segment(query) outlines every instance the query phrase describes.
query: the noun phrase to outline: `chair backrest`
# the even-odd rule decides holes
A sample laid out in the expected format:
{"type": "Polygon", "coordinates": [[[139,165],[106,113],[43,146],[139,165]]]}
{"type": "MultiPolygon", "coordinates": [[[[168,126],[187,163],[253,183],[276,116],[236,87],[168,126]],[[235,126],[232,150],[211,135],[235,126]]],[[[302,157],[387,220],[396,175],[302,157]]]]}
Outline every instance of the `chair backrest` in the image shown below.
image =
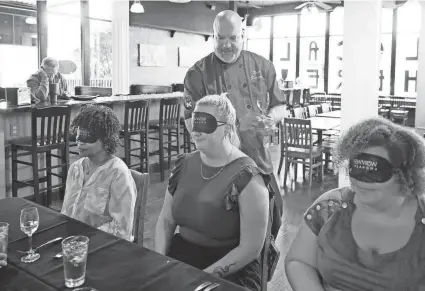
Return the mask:
{"type": "Polygon", "coordinates": [[[311,117],[313,117],[317,115],[317,106],[315,105],[309,105],[307,108],[308,112],[308,116],[311,117]]]}
{"type": "Polygon", "coordinates": [[[107,87],[103,87],[83,86],[76,86],[75,89],[75,95],[86,95],[95,96],[97,95],[102,97],[105,96],[111,96],[112,94],[112,88],[107,87]]]}
{"type": "Polygon", "coordinates": [[[301,107],[297,107],[299,108],[294,108],[293,111],[293,117],[296,118],[301,119],[305,119],[306,117],[305,108],[301,107]]]}
{"type": "Polygon", "coordinates": [[[311,120],[309,119],[285,118],[283,127],[285,148],[292,147],[306,149],[312,149],[312,137],[311,120]]]}
{"type": "Polygon", "coordinates": [[[311,97],[310,93],[310,89],[308,88],[302,90],[302,96],[303,100],[302,103],[306,105],[308,105],[310,102],[310,97],[311,97]]]}
{"type": "Polygon", "coordinates": [[[181,110],[181,98],[175,97],[177,98],[165,98],[161,99],[160,104],[160,114],[159,118],[160,122],[160,125],[165,126],[175,126],[179,127],[180,114],[181,110]]]}
{"type": "Polygon", "coordinates": [[[404,97],[391,97],[391,108],[395,108],[404,109],[406,101],[404,97]]]}
{"type": "Polygon", "coordinates": [[[137,171],[130,169],[133,179],[135,182],[137,190],[137,195],[134,212],[134,221],[133,228],[134,242],[139,245],[143,245],[144,220],[149,182],[149,173],[141,173],[137,171]]]}
{"type": "Polygon", "coordinates": [[[294,89],[293,92],[293,104],[291,104],[295,107],[299,107],[301,102],[301,89],[294,89]]]}
{"type": "Polygon", "coordinates": [[[158,94],[171,93],[172,91],[172,87],[170,86],[166,86],[148,85],[144,85],[134,84],[130,86],[130,93],[131,95],[150,94],[158,94]]]}
{"type": "Polygon", "coordinates": [[[69,144],[69,134],[70,122],[71,108],[67,106],[48,106],[50,107],[38,108],[32,108],[32,146],[37,148],[37,143],[41,146],[55,145],[60,144],[69,144]]]}
{"type": "Polygon", "coordinates": [[[184,92],[184,84],[182,83],[176,83],[172,84],[172,92],[184,92]]]}
{"type": "Polygon", "coordinates": [[[133,101],[126,101],[125,105],[124,124],[124,133],[132,133],[144,131],[149,131],[149,118],[150,100],[137,100],[133,101]]]}
{"type": "Polygon", "coordinates": [[[322,111],[323,113],[328,112],[332,111],[331,110],[331,104],[327,103],[322,103],[321,105],[322,111]]]}

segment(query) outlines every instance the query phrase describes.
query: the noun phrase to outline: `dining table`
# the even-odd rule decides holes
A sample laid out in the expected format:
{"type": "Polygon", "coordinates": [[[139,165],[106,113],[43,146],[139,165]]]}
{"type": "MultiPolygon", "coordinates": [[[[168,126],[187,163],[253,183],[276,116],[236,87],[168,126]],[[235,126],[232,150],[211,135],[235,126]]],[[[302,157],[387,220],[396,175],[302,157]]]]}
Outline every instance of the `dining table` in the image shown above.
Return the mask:
{"type": "Polygon", "coordinates": [[[323,138],[323,132],[330,130],[336,129],[340,127],[341,120],[337,118],[329,117],[319,117],[315,116],[309,118],[311,121],[311,128],[317,132],[317,144],[321,145],[323,138]]]}
{"type": "Polygon", "coordinates": [[[89,238],[89,246],[85,282],[83,286],[94,288],[100,291],[190,291],[195,290],[198,286],[207,281],[221,284],[213,291],[242,291],[246,289],[211,274],[202,271],[186,264],[100,230],[61,214],[56,211],[34,203],[22,198],[5,198],[0,201],[0,221],[9,223],[8,266],[0,268],[0,291],[39,291],[72,290],[65,288],[63,263],[62,259],[55,256],[61,251],[61,244],[57,243],[45,246],[37,251],[41,256],[39,260],[29,264],[21,263],[22,254],[17,251],[28,250],[28,238],[20,229],[20,210],[27,207],[37,207],[39,214],[39,227],[33,235],[33,247],[38,246],[57,237],[64,238],[75,235],[83,235],[89,238]]]}
{"type": "Polygon", "coordinates": [[[314,115],[317,117],[334,118],[339,118],[340,120],[341,116],[341,110],[335,110],[333,111],[325,112],[314,115]]]}

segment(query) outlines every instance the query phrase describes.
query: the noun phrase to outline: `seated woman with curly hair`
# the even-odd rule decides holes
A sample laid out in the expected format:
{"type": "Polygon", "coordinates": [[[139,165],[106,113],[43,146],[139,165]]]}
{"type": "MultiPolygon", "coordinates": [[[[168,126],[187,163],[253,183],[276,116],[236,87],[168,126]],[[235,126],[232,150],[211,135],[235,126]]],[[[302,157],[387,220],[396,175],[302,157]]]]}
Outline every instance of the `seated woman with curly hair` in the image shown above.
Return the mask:
{"type": "Polygon", "coordinates": [[[363,121],[349,129],[341,138],[334,150],[334,157],[337,168],[347,167],[350,183],[350,187],[331,190],[318,198],[306,212],[300,230],[291,247],[285,261],[287,277],[294,291],[301,290],[317,291],[330,290],[356,291],[425,290],[425,210],[424,206],[425,176],[425,148],[423,138],[412,130],[395,124],[382,118],[372,118],[363,121]]]}
{"type": "Polygon", "coordinates": [[[251,290],[260,290],[260,255],[266,236],[269,206],[269,193],[265,184],[271,180],[268,176],[263,176],[254,161],[238,149],[239,142],[236,132],[236,112],[229,99],[224,95],[211,95],[203,98],[197,102],[192,119],[193,129],[192,136],[198,150],[189,154],[180,155],[171,175],[162,210],[156,226],[155,245],[156,251],[200,269],[217,275],[251,290]],[[179,232],[175,234],[176,226],[179,226],[179,232]]]}
{"type": "Polygon", "coordinates": [[[71,164],[68,174],[64,201],[61,213],[117,236],[130,241],[133,240],[132,232],[133,230],[134,210],[137,192],[136,186],[130,171],[124,162],[114,154],[119,143],[119,136],[120,124],[118,118],[110,108],[103,106],[89,105],[82,108],[71,124],[71,132],[76,133],[79,153],[82,158],[71,164]]]}

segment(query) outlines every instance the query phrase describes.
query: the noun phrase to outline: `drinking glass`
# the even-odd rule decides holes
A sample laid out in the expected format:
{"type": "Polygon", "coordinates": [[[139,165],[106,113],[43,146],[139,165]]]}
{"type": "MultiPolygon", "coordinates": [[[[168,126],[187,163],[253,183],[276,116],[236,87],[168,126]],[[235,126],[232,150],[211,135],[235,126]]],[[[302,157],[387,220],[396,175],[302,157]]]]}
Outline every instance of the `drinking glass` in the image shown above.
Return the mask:
{"type": "Polygon", "coordinates": [[[66,287],[71,288],[78,287],[84,284],[85,280],[87,257],[89,241],[89,238],[85,236],[72,236],[67,238],[62,241],[62,248],[64,269],[64,273],[65,283],[66,287]]]}
{"type": "MultiPolygon", "coordinates": [[[[274,132],[276,129],[276,127],[273,123],[270,127],[271,121],[270,123],[270,118],[266,116],[267,111],[269,107],[270,101],[269,94],[268,92],[264,94],[257,97],[257,105],[259,108],[262,114],[261,119],[264,123],[264,129],[267,131],[271,130],[274,132]]],[[[265,142],[263,147],[267,148],[275,145],[271,142],[265,142]]]]}
{"type": "Polygon", "coordinates": [[[22,263],[31,263],[39,259],[40,255],[34,252],[32,248],[32,236],[34,232],[38,229],[39,223],[39,215],[37,207],[28,207],[30,208],[25,208],[21,210],[20,221],[20,225],[21,229],[29,238],[29,249],[28,254],[21,258],[22,263]]]}
{"type": "Polygon", "coordinates": [[[6,267],[7,265],[7,257],[8,239],[8,234],[9,224],[5,222],[0,222],[0,268],[2,267],[6,267]]]}

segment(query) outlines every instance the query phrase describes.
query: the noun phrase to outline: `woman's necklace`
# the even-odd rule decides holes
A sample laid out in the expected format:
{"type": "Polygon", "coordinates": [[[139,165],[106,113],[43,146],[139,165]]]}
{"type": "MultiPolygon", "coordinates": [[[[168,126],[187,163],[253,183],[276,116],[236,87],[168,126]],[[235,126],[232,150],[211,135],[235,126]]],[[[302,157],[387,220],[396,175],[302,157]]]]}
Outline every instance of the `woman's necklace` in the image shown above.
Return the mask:
{"type": "Polygon", "coordinates": [[[206,180],[210,180],[216,177],[224,168],[230,161],[230,158],[233,152],[233,148],[235,147],[232,146],[231,152],[230,152],[227,163],[222,166],[219,171],[214,174],[213,176],[209,177],[208,178],[203,175],[203,163],[201,159],[201,177],[206,180]]]}
{"type": "Polygon", "coordinates": [[[98,165],[94,165],[93,167],[93,164],[89,158],[86,164],[85,175],[87,176],[94,172],[97,168],[103,165],[108,161],[109,161],[111,157],[109,156],[108,155],[107,159],[98,165]],[[89,168],[89,164],[92,164],[91,168],[90,166],[89,168]]]}

